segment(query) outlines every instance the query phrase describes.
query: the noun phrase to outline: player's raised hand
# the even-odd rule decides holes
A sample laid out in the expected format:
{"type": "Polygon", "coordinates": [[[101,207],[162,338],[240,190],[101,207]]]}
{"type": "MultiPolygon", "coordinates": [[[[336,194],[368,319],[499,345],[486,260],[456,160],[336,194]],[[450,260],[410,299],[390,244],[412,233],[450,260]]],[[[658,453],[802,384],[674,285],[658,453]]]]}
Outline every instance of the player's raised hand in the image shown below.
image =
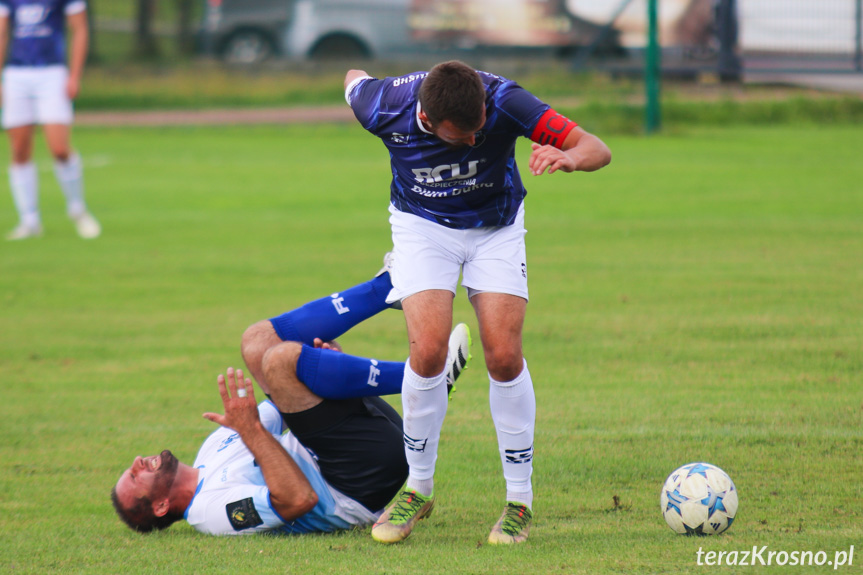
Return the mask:
{"type": "Polygon", "coordinates": [[[233,429],[241,434],[260,423],[259,415],[252,381],[248,378],[244,378],[242,370],[235,370],[231,366],[227,370],[227,376],[220,374],[217,378],[218,389],[225,409],[225,415],[210,412],[204,413],[203,417],[220,425],[233,429]]]}
{"type": "Polygon", "coordinates": [[[541,145],[536,143],[532,143],[532,153],[530,157],[529,164],[530,171],[534,175],[540,175],[547,170],[549,174],[559,170],[566,172],[574,172],[577,168],[575,159],[564,151],[549,145],[541,145]]]}

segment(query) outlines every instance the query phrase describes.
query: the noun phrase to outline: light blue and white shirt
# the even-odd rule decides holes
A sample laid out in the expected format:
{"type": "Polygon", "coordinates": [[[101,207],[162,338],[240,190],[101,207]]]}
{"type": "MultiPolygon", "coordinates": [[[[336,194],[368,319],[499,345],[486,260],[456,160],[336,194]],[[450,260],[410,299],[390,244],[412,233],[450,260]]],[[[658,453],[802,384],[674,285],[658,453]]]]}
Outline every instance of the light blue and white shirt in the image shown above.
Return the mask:
{"type": "Polygon", "coordinates": [[[272,506],[270,494],[260,468],[238,434],[229,428],[221,427],[208,437],[201,448],[194,463],[199,470],[199,483],[195,494],[184,515],[187,522],[200,532],[215,535],[234,535],[264,532],[302,533],[335,531],[373,523],[378,517],[359,503],[329,486],[324,479],[313,455],[289,432],[282,434],[283,424],[281,416],[274,404],[265,400],[258,407],[262,423],[266,429],[276,437],[298,465],[311,484],[319,498],[318,504],[308,513],[291,521],[284,521],[272,506]]]}

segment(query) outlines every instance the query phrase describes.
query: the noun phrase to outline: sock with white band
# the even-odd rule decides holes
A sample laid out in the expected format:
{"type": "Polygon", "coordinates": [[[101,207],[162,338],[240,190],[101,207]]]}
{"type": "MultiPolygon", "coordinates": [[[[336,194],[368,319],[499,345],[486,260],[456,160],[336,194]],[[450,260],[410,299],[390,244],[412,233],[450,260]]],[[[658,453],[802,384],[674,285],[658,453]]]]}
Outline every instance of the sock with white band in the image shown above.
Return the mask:
{"type": "Polygon", "coordinates": [[[31,161],[24,164],[12,164],[9,169],[9,176],[10,186],[21,224],[30,227],[38,227],[41,223],[38,205],[38,175],[35,163],[31,161]]]}
{"type": "Polygon", "coordinates": [[[68,216],[73,219],[78,218],[86,212],[86,205],[84,200],[83,181],[83,172],[81,158],[77,153],[72,153],[69,157],[66,162],[55,161],[54,166],[54,170],[56,178],[66,199],[68,216]]]}
{"type": "Polygon", "coordinates": [[[409,360],[405,365],[402,393],[404,420],[403,426],[406,458],[409,465],[409,475],[406,486],[426,496],[431,495],[433,490],[433,478],[441,430],[448,404],[445,380],[445,370],[439,375],[429,378],[423,378],[412,371],[409,360]]]}
{"type": "Polygon", "coordinates": [[[489,375],[490,385],[490,408],[498,439],[499,449],[507,490],[507,500],[522,503],[531,508],[533,495],[531,480],[536,407],[535,396],[531,378],[525,360],[523,370],[514,380],[507,382],[498,382],[489,375]]]}

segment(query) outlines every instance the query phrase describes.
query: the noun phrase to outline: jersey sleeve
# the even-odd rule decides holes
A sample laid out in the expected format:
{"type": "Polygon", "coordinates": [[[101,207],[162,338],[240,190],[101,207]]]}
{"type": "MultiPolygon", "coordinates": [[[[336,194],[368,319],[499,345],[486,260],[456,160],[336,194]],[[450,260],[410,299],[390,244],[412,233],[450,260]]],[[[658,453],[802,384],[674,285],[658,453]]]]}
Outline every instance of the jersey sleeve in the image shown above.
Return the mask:
{"type": "Polygon", "coordinates": [[[86,10],[87,6],[85,0],[67,0],[65,3],[64,12],[67,16],[77,14],[82,12],[86,10]]]}
{"type": "Polygon", "coordinates": [[[269,496],[269,491],[265,486],[245,485],[199,494],[195,499],[194,504],[187,516],[187,521],[199,532],[214,535],[239,535],[270,531],[282,527],[284,522],[272,507],[269,496]]]}
{"type": "Polygon", "coordinates": [[[272,434],[278,436],[283,432],[285,427],[281,414],[278,409],[272,401],[268,400],[259,404],[258,408],[260,419],[264,428],[272,434]]]}
{"type": "Polygon", "coordinates": [[[553,110],[550,106],[514,82],[506,81],[498,89],[496,96],[498,109],[516,125],[516,132],[542,145],[551,145],[560,149],[567,135],[577,124],[553,110]]]}
{"type": "Polygon", "coordinates": [[[349,85],[346,91],[346,100],[351,107],[356,118],[365,129],[369,131],[373,131],[377,123],[377,119],[384,87],[384,81],[369,77],[363,77],[357,79],[349,85]]]}

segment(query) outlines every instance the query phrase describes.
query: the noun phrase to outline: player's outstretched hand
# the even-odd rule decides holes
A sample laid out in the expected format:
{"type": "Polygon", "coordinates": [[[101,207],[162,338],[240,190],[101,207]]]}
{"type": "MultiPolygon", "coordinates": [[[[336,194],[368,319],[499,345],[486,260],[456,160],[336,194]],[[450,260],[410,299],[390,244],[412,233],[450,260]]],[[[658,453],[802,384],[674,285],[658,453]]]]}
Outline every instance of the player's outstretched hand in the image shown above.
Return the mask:
{"type": "Polygon", "coordinates": [[[227,372],[227,378],[220,374],[217,379],[219,391],[225,410],[224,415],[210,412],[204,413],[203,417],[219,425],[231,428],[241,434],[260,424],[260,419],[252,381],[248,378],[244,378],[243,371],[228,367],[227,372]]]}
{"type": "Polygon", "coordinates": [[[549,174],[553,173],[558,170],[569,172],[575,171],[577,167],[575,161],[570,155],[559,149],[549,145],[541,145],[536,143],[532,143],[532,153],[530,157],[529,164],[530,171],[534,175],[540,175],[547,169],[549,174]]]}

